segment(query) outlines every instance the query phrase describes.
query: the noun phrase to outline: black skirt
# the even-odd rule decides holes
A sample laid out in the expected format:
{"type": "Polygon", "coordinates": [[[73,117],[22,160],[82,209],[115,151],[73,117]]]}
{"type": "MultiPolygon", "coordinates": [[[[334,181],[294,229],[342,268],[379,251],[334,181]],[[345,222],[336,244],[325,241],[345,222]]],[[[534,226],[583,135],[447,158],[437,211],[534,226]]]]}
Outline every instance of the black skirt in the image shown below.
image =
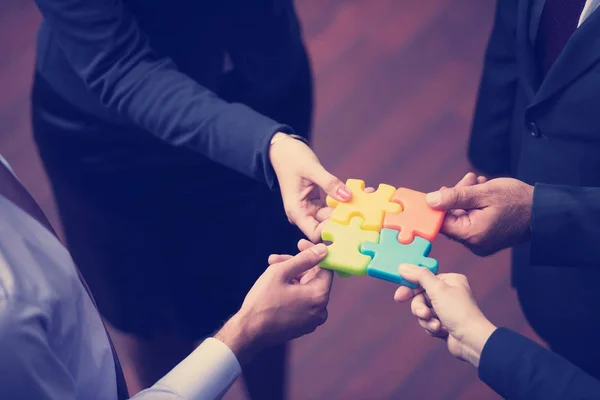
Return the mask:
{"type": "MultiPolygon", "coordinates": [[[[33,128],[36,142],[55,195],[68,246],[74,259],[87,281],[97,301],[101,314],[120,330],[148,338],[159,332],[195,340],[211,334],[230,316],[238,310],[249,288],[266,267],[268,255],[272,253],[295,253],[300,232],[287,221],[279,193],[270,191],[267,186],[217,164],[188,149],[174,148],[134,126],[116,125],[87,114],[56,94],[42,76],[36,76],[32,97],[33,128]]],[[[236,93],[236,84],[232,77],[222,97],[230,101],[241,101],[275,120],[292,126],[300,134],[308,136],[312,109],[312,92],[309,62],[292,87],[286,89],[284,98],[264,100],[253,99],[241,90],[236,93]]]]}

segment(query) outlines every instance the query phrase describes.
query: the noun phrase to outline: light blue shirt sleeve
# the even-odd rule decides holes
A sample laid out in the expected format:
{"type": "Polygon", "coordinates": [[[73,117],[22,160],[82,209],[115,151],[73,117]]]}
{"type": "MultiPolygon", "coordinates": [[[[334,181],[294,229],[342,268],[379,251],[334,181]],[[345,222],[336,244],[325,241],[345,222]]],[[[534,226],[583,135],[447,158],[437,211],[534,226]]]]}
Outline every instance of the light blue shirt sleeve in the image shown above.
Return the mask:
{"type": "MultiPolygon", "coordinates": [[[[49,325],[48,314],[41,309],[24,301],[11,299],[0,301],[0,393],[11,398],[50,400],[76,399],[76,392],[73,377],[48,342],[48,333],[45,328],[49,325]]],[[[222,397],[241,374],[241,368],[235,356],[226,345],[214,338],[208,338],[198,348],[153,386],[135,395],[132,399],[141,400],[216,400],[222,397]]]]}
{"type": "MultiPolygon", "coordinates": [[[[107,335],[97,311],[79,279],[70,255],[58,239],[30,216],[0,195],[0,397],[10,399],[61,400],[76,399],[116,399],[114,363],[107,335]]],[[[133,397],[137,400],[216,400],[222,397],[241,374],[240,364],[231,350],[217,339],[209,338],[156,384],[133,397]]],[[[0,163],[6,163],[0,156],[0,163]]]]}

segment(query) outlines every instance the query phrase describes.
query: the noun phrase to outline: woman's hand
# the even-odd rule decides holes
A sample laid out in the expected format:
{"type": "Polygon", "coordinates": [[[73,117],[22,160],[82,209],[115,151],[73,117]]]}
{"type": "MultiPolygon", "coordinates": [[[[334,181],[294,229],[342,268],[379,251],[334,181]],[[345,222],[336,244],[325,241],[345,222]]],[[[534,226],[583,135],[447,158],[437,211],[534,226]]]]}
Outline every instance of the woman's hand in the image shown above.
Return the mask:
{"type": "Polygon", "coordinates": [[[320,238],[320,230],[324,212],[319,212],[325,205],[325,197],[322,191],[339,201],[347,201],[351,199],[351,192],[342,181],[330,173],[322,166],[315,153],[303,142],[283,133],[277,133],[273,138],[270,150],[270,160],[278,179],[285,210],[290,222],[298,226],[307,237],[313,242],[318,242],[320,238]]]}
{"type": "Polygon", "coordinates": [[[397,302],[404,302],[412,299],[411,306],[411,311],[428,334],[446,340],[449,351],[452,355],[477,367],[485,344],[496,328],[482,313],[472,293],[468,280],[464,275],[456,274],[442,274],[435,276],[428,269],[411,265],[401,265],[398,270],[402,276],[409,281],[419,285],[419,289],[410,289],[404,286],[397,289],[394,297],[397,302]]]}

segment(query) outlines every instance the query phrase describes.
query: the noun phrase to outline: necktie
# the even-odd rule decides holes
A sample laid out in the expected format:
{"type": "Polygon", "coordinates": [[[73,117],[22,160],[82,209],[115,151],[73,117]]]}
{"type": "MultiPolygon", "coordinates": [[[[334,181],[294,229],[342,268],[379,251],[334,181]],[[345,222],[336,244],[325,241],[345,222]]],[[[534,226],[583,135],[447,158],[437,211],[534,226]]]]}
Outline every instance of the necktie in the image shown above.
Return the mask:
{"type": "Polygon", "coordinates": [[[548,72],[562,51],[571,36],[577,28],[578,22],[586,2],[586,0],[546,0],[539,24],[536,47],[536,58],[542,79],[546,76],[548,72]]]}
{"type": "MultiPolygon", "coordinates": [[[[40,207],[10,171],[0,161],[0,195],[5,197],[31,216],[55,235],[56,234],[40,207]]],[[[113,356],[115,367],[117,382],[117,394],[119,400],[124,400],[129,397],[123,372],[110,336],[107,331],[107,335],[113,356]]],[[[83,277],[78,269],[76,269],[81,282],[95,307],[96,305],[94,299],[83,277]]]]}

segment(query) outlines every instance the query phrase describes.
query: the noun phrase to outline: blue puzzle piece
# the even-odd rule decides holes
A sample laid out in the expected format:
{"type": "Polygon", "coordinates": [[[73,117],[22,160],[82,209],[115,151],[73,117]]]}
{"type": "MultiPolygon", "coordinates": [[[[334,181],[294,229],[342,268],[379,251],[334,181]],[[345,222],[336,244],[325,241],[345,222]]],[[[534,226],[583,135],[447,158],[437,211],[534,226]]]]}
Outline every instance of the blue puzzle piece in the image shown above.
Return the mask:
{"type": "Polygon", "coordinates": [[[370,276],[392,282],[412,288],[416,288],[418,286],[408,281],[398,274],[398,268],[400,264],[412,264],[427,268],[436,275],[438,271],[438,264],[437,260],[427,257],[431,250],[431,243],[420,237],[415,237],[412,243],[407,245],[399,242],[398,237],[399,231],[385,228],[380,233],[379,243],[365,242],[361,245],[360,251],[364,254],[373,257],[367,268],[367,274],[370,276]]]}

